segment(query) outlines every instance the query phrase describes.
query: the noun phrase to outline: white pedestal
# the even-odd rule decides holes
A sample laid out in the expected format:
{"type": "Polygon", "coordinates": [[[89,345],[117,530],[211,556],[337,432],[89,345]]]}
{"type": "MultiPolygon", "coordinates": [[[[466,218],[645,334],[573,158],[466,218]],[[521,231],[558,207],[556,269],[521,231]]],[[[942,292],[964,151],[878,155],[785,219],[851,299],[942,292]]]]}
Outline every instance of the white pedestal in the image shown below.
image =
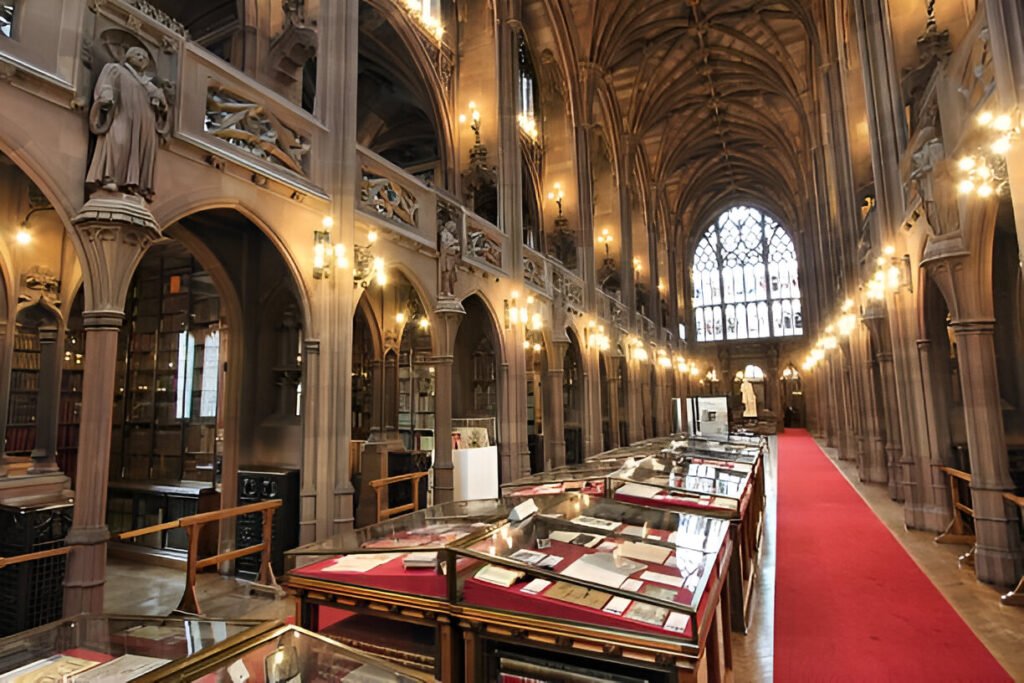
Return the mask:
{"type": "Polygon", "coordinates": [[[452,450],[452,457],[454,468],[454,485],[453,500],[468,500],[498,498],[498,450],[496,445],[478,448],[452,450]]]}

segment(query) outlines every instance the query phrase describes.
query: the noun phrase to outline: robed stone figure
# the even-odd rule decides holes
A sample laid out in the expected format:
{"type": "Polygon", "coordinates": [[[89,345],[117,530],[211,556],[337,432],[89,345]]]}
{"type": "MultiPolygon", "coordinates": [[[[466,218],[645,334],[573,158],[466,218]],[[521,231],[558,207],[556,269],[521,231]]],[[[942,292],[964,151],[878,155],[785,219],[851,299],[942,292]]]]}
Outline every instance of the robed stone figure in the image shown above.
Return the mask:
{"type": "Polygon", "coordinates": [[[89,117],[90,129],[97,137],[95,150],[87,175],[86,184],[90,191],[100,188],[110,191],[138,195],[152,202],[154,167],[159,141],[169,130],[168,106],[165,94],[146,72],[151,59],[143,47],[134,46],[128,49],[123,63],[110,63],[104,66],[94,89],[94,98],[89,117]]]}

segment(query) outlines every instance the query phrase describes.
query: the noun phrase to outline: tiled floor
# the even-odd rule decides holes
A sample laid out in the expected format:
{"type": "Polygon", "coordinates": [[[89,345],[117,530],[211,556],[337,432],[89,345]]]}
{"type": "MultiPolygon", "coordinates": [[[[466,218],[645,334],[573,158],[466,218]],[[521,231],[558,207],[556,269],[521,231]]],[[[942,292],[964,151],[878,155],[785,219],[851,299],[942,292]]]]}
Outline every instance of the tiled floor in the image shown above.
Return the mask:
{"type": "MultiPolygon", "coordinates": [[[[999,603],[997,590],[976,581],[972,572],[958,569],[956,559],[965,548],[933,544],[933,533],[904,530],[902,507],[889,499],[885,487],[858,483],[855,463],[837,462],[837,466],[989,649],[1016,680],[1024,680],[1024,609],[1004,607],[999,603]]],[[[765,463],[768,500],[764,541],[751,631],[747,636],[734,635],[734,680],[741,683],[772,680],[774,624],[774,593],[776,536],[777,444],[772,438],[771,455],[765,463]]],[[[183,589],[183,571],[159,567],[141,566],[129,561],[112,559],[109,564],[105,607],[108,613],[167,615],[177,606],[183,589]]],[[[206,613],[213,617],[257,619],[286,618],[294,613],[290,599],[274,600],[258,594],[248,594],[244,585],[233,579],[204,573],[199,580],[199,599],[206,613]]],[[[835,451],[825,450],[835,462],[835,451]]]]}

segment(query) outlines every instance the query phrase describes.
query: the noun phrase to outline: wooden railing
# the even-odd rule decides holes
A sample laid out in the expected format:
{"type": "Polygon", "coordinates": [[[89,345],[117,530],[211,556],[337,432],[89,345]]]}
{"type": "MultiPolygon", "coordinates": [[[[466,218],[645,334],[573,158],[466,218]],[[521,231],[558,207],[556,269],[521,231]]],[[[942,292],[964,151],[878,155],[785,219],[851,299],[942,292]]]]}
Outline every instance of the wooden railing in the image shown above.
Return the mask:
{"type": "MultiPolygon", "coordinates": [[[[1024,576],[1022,576],[1016,587],[1009,592],[1001,596],[1001,603],[1011,606],[1024,607],[1024,576]]],[[[1015,495],[1011,493],[1004,493],[1004,498],[1009,502],[1017,506],[1020,512],[1021,519],[1024,519],[1024,497],[1015,495]]]]}
{"type": "MultiPolygon", "coordinates": [[[[971,474],[949,467],[941,467],[940,470],[947,475],[951,499],[952,519],[944,531],[934,539],[936,543],[951,544],[968,544],[973,546],[975,539],[975,534],[965,525],[964,515],[969,515],[973,521],[974,513],[973,509],[961,500],[959,481],[966,482],[969,486],[972,480],[971,474]]],[[[965,555],[962,560],[968,559],[965,555]]]]}
{"type": "MultiPolygon", "coordinates": [[[[260,569],[255,583],[266,587],[278,595],[283,595],[283,591],[276,582],[270,562],[274,511],[282,506],[282,500],[269,500],[226,509],[201,513],[184,517],[171,521],[111,535],[111,539],[122,541],[178,528],[185,528],[189,539],[184,593],[177,610],[197,614],[202,614],[196,590],[196,581],[199,570],[225,562],[256,553],[261,553],[260,569]],[[262,542],[248,547],[227,551],[205,558],[200,558],[199,543],[202,527],[207,524],[254,513],[262,513],[262,542]]],[[[0,557],[0,569],[9,566],[68,554],[74,550],[74,544],[10,557],[0,557]]],[[[414,493],[414,502],[417,501],[418,486],[414,493]]]]}
{"type": "Polygon", "coordinates": [[[400,514],[417,510],[419,506],[419,480],[429,475],[429,471],[416,472],[373,480],[369,482],[376,495],[376,516],[377,522],[383,521],[400,514]],[[386,507],[385,500],[389,486],[404,482],[411,482],[412,488],[412,502],[394,507],[386,507]]]}

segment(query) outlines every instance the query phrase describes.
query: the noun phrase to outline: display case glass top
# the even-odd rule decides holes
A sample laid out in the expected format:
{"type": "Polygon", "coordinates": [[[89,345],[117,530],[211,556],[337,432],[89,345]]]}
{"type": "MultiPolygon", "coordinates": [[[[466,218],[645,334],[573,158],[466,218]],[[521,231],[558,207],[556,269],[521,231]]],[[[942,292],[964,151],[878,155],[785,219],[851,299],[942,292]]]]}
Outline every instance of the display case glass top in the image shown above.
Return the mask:
{"type": "Polygon", "coordinates": [[[139,679],[139,683],[210,681],[261,683],[414,683],[433,679],[424,675],[374,659],[352,648],[296,626],[283,625],[233,644],[210,656],[193,657],[155,671],[139,679]]]}
{"type": "Polygon", "coordinates": [[[609,475],[609,486],[615,499],[643,505],[695,508],[736,519],[742,516],[745,503],[749,499],[754,465],[706,457],[692,452],[677,456],[661,454],[626,462],[619,470],[609,475]]]}
{"type": "Polygon", "coordinates": [[[473,542],[454,544],[455,554],[474,559],[474,564],[460,567],[457,578],[457,602],[465,607],[491,610],[562,622],[577,622],[586,626],[677,640],[696,641],[710,587],[720,587],[730,547],[727,520],[695,513],[677,512],[622,503],[606,498],[576,493],[539,499],[540,510],[522,521],[506,523],[473,542]]]}
{"type": "Polygon", "coordinates": [[[580,464],[563,466],[546,471],[536,473],[501,486],[502,496],[523,498],[533,496],[542,496],[574,491],[594,495],[603,495],[605,490],[605,478],[620,467],[621,463],[617,461],[611,462],[587,462],[580,464]]]}
{"type": "Polygon", "coordinates": [[[438,505],[390,520],[356,530],[343,532],[324,541],[299,547],[288,552],[289,575],[355,585],[367,588],[413,594],[439,599],[447,597],[448,589],[445,579],[448,555],[445,549],[452,543],[484,534],[507,517],[513,503],[499,500],[459,501],[438,505]]]}
{"type": "Polygon", "coordinates": [[[681,455],[688,452],[699,453],[707,457],[717,458],[752,464],[756,462],[762,453],[761,445],[755,445],[695,437],[681,437],[670,442],[661,452],[677,455],[681,455]]]}
{"type": "Polygon", "coordinates": [[[271,629],[276,623],[147,617],[96,616],[82,616],[65,619],[0,640],[0,680],[4,683],[28,683],[32,681],[126,681],[135,680],[151,671],[157,671],[175,661],[213,651],[220,646],[245,634],[256,635],[271,629]]]}

